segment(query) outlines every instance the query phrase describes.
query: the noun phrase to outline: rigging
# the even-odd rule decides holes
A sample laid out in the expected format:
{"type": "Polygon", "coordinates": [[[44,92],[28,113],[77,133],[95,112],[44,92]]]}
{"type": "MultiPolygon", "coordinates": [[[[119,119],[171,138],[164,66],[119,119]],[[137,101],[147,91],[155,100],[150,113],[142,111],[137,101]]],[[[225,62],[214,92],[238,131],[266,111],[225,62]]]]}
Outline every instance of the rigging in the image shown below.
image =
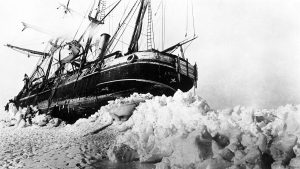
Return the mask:
{"type": "Polygon", "coordinates": [[[120,37],[122,37],[123,34],[128,24],[126,24],[127,19],[130,17],[129,22],[132,19],[133,15],[136,11],[140,2],[139,0],[136,0],[135,4],[133,6],[130,10],[127,15],[122,22],[122,19],[119,24],[117,29],[109,42],[107,48],[108,51],[112,45],[115,41],[113,40],[117,40],[117,41],[114,46],[113,49],[115,48],[120,38],[117,39],[116,37],[117,37],[121,29],[124,25],[125,23],[126,25],[126,26],[124,30],[122,32],[120,37]]]}
{"type": "Polygon", "coordinates": [[[152,49],[153,35],[153,25],[152,16],[151,1],[149,1],[148,8],[148,18],[147,33],[147,49],[152,49]]]}
{"type": "Polygon", "coordinates": [[[162,38],[161,36],[162,42],[162,50],[164,50],[165,40],[165,9],[164,0],[162,0],[162,35],[161,33],[162,38]]]}
{"type": "Polygon", "coordinates": [[[142,25],[144,16],[149,3],[149,0],[144,0],[146,1],[141,1],[141,4],[140,9],[138,14],[134,31],[131,39],[130,44],[128,48],[128,53],[132,53],[138,51],[139,47],[138,46],[138,41],[140,37],[142,29],[142,25]]]}

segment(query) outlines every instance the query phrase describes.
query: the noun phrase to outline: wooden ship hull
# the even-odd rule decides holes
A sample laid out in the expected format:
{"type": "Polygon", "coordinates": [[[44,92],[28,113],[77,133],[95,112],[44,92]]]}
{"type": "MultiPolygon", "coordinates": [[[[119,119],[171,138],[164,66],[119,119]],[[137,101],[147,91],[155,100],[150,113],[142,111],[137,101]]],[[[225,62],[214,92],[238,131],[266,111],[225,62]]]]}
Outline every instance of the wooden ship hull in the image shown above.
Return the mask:
{"type": "Polygon", "coordinates": [[[28,105],[37,105],[39,110],[44,112],[53,111],[61,113],[59,116],[67,116],[71,113],[74,118],[87,116],[96,111],[103,105],[107,104],[107,101],[121,97],[125,97],[135,92],[140,93],[150,93],[154,95],[165,95],[169,96],[174,94],[178,90],[187,91],[191,89],[197,80],[197,68],[184,59],[168,53],[161,53],[157,51],[145,51],[141,52],[136,52],[126,56],[115,58],[118,55],[112,55],[105,58],[105,61],[101,68],[91,70],[91,66],[86,67],[80,74],[77,72],[70,72],[63,76],[50,79],[48,84],[44,86],[40,83],[34,84],[28,91],[23,93],[18,100],[21,107],[28,105]]]}

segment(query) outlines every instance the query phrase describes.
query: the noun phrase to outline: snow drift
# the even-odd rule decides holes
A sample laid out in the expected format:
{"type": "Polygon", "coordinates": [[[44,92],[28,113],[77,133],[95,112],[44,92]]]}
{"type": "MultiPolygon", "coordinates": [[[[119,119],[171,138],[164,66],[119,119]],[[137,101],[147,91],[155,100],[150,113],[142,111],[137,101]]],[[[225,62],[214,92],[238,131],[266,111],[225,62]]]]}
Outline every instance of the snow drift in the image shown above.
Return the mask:
{"type": "MultiPolygon", "coordinates": [[[[155,162],[157,169],[178,168],[219,169],[227,168],[231,169],[244,168],[271,168],[275,169],[284,168],[299,168],[300,164],[300,145],[298,139],[300,135],[300,106],[288,105],[271,110],[249,108],[237,106],[232,109],[216,110],[211,109],[206,101],[190,92],[184,93],[178,90],[173,97],[159,96],[153,96],[149,94],[134,94],[127,98],[122,98],[112,101],[106,106],[101,107],[99,111],[87,119],[79,119],[75,124],[63,126],[63,129],[79,136],[97,133],[109,126],[118,132],[117,136],[114,140],[107,153],[110,160],[117,162],[128,162],[136,160],[143,162],[155,162]]],[[[43,123],[48,118],[44,115],[35,116],[34,122],[38,123],[43,123]]],[[[55,121],[53,127],[57,126],[57,121],[55,121]]]]}
{"type": "Polygon", "coordinates": [[[235,168],[267,168],[272,166],[272,168],[283,168],[287,166],[293,167],[300,166],[299,150],[297,142],[300,133],[299,106],[288,105],[274,110],[259,110],[237,106],[233,109],[229,109],[217,111],[211,109],[203,99],[189,92],[185,93],[177,91],[173,97],[158,96],[141,103],[137,106],[131,117],[126,121],[117,126],[119,130],[123,133],[118,136],[114,146],[109,149],[109,156],[112,161],[122,161],[124,162],[138,159],[142,162],[159,162],[156,168],[195,168],[204,169],[208,168],[212,169],[235,168]]]}

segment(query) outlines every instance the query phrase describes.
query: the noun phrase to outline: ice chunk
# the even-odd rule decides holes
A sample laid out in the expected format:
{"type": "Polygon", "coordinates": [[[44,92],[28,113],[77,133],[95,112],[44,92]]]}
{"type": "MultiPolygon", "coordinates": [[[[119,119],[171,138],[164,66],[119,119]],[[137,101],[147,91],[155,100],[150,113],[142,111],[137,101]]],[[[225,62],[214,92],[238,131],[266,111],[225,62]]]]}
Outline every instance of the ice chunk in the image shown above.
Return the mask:
{"type": "Polygon", "coordinates": [[[198,163],[196,166],[197,169],[222,169],[227,168],[233,165],[232,164],[232,163],[225,160],[221,158],[211,158],[213,159],[208,159],[205,161],[201,163],[198,163]]]}
{"type": "Polygon", "coordinates": [[[275,139],[270,148],[271,154],[274,160],[283,165],[288,165],[291,159],[295,157],[295,152],[294,154],[293,147],[296,145],[297,141],[297,137],[293,135],[289,134],[282,136],[275,139]]]}
{"type": "Polygon", "coordinates": [[[267,145],[268,141],[267,143],[267,138],[264,134],[260,133],[258,137],[257,143],[256,144],[259,148],[261,152],[265,152],[267,149],[267,145]]]}
{"type": "Polygon", "coordinates": [[[127,162],[134,161],[138,160],[138,155],[136,151],[128,146],[124,144],[119,144],[121,145],[114,145],[108,152],[109,159],[114,162],[127,162]]]}
{"type": "Polygon", "coordinates": [[[300,157],[295,158],[291,159],[289,166],[294,169],[300,169],[300,157]]]}

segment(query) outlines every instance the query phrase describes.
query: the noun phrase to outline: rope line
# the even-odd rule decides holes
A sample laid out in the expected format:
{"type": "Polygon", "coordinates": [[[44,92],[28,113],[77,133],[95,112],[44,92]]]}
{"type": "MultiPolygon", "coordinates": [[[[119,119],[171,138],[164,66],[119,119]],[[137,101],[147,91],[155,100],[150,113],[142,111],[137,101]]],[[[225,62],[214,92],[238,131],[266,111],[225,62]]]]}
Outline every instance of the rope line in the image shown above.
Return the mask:
{"type": "Polygon", "coordinates": [[[194,18],[195,18],[194,15],[193,4],[193,0],[191,0],[192,10],[192,18],[193,26],[194,38],[196,35],[195,23],[194,18]]]}

